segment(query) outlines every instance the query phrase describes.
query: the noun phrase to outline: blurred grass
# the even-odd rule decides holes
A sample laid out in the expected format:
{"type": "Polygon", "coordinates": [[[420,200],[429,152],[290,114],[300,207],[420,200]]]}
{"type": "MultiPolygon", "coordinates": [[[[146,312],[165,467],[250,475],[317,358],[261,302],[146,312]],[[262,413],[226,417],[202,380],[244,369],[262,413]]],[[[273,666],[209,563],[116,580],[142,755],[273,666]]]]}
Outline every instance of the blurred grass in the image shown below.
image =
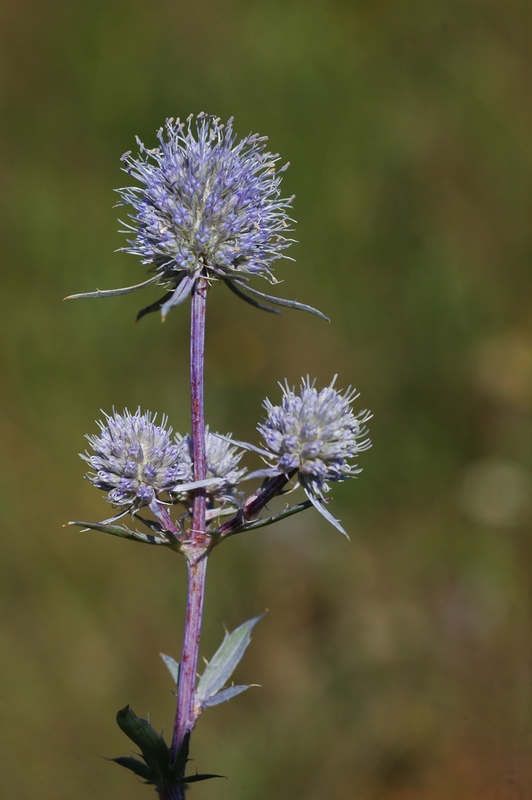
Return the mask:
{"type": "Polygon", "coordinates": [[[337,487],[334,508],[351,533],[350,545],[311,512],[275,529],[230,542],[211,561],[203,653],[211,655],[223,632],[268,607],[239,675],[263,687],[204,715],[193,740],[194,768],[226,774],[230,781],[201,784],[192,791],[197,798],[322,798],[373,800],[521,797],[530,780],[532,546],[530,540],[532,361],[530,234],[531,193],[530,6],[519,0],[323,2],[93,0],[85,4],[56,0],[5,0],[0,6],[0,159],[3,262],[0,416],[2,514],[0,651],[2,788],[6,798],[146,798],[150,791],[99,757],[126,754],[128,746],[112,717],[126,703],[169,731],[175,702],[158,651],[178,654],[184,601],[184,566],[172,555],[60,527],[69,518],[101,518],[104,503],[85,481],[78,454],[101,409],[141,406],[168,413],[176,429],[188,429],[186,310],[173,312],[162,329],[155,316],[133,326],[139,297],[61,305],[66,294],[142,281],[144,268],[120,253],[113,190],[124,181],[118,157],[134,146],[135,133],[149,144],[165,118],[204,111],[235,118],[237,131],[268,133],[272,149],[293,163],[284,180],[286,194],[296,193],[297,262],[278,264],[284,294],[317,305],[332,317],[332,325],[293,313],[278,319],[254,312],[221,289],[213,290],[209,309],[207,404],[211,426],[251,438],[263,396],[276,397],[276,380],[309,374],[360,387],[362,404],[374,410],[373,450],[364,456],[361,480],[337,487]]]}

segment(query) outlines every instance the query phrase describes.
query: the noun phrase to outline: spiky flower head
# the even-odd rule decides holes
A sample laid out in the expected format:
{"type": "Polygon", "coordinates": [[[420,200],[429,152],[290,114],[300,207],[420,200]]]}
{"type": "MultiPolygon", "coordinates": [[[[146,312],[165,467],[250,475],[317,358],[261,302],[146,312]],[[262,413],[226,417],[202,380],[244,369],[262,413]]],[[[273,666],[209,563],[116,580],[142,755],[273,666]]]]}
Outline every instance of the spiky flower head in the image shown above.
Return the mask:
{"type": "Polygon", "coordinates": [[[366,410],[354,414],[351,403],[358,397],[356,390],[350,388],[343,393],[334,388],[336,375],[330,385],[318,391],[308,377],[302,380],[299,395],[286,383],[281,386],[283,393],[281,404],[275,407],[267,398],[264,403],[267,415],[263,423],[257,425],[267,448],[261,452],[272,466],[261,472],[265,475],[296,474],[308,497],[318,510],[341,531],[346,532],[324,506],[324,493],[329,490],[327,482],[342,481],[361,472],[357,465],[350,462],[358,453],[368,449],[371,445],[365,424],[372,415],[366,410]]]}
{"type": "Polygon", "coordinates": [[[191,294],[200,277],[210,282],[221,280],[236,294],[250,304],[268,311],[276,311],[261,300],[312,312],[324,317],[320,312],[304,304],[267,295],[249,286],[249,277],[259,275],[275,283],[272,267],[293,240],[287,237],[293,221],[289,215],[293,198],[281,198],[280,186],[282,175],[288,164],[278,167],[279,155],[270,153],[266,147],[267,137],[251,134],[238,141],[233,129],[233,118],[223,124],[218,117],[201,113],[184,121],[170,118],[157,134],[159,145],[149,149],[137,138],[139,153],[135,156],[128,152],[122,156],[125,172],[141,185],[119,188],[120,205],[131,207],[123,232],[129,237],[123,251],[138,256],[153,276],[137,286],[73,295],[66,299],[111,296],[128,293],[154,283],[165,287],[166,295],[140,311],[138,316],[160,309],[163,319],[171,308],[183,302],[191,294]]]}
{"type": "MultiPolygon", "coordinates": [[[[215,433],[211,432],[207,425],[205,432],[205,450],[207,466],[206,475],[207,479],[219,479],[215,484],[206,487],[206,493],[211,505],[215,502],[219,502],[222,506],[235,500],[236,488],[247,471],[245,468],[237,468],[244,453],[243,449],[231,443],[229,434],[225,437],[221,437],[215,433]]],[[[193,445],[191,436],[188,434],[183,437],[176,435],[176,439],[180,452],[180,460],[187,465],[187,480],[193,481],[193,445]]],[[[176,493],[182,501],[192,500],[190,493],[185,494],[177,488],[176,493]]]]}
{"type": "Polygon", "coordinates": [[[111,415],[105,414],[105,421],[99,421],[100,435],[86,435],[93,452],[79,455],[89,464],[92,471],[85,476],[94,486],[107,492],[107,500],[124,510],[136,510],[175,490],[176,486],[187,482],[189,471],[187,462],[181,458],[180,447],[171,439],[172,428],[167,427],[167,419],[163,416],[160,426],[155,423],[156,415],[149,412],[143,413],[138,409],[134,415],[126,410],[121,414],[115,412],[111,415]]]}
{"type": "Polygon", "coordinates": [[[271,265],[291,243],[284,235],[288,228],[291,199],[280,199],[281,174],[289,165],[276,169],[279,156],[266,151],[266,138],[253,133],[237,143],[232,118],[225,124],[214,116],[200,114],[194,119],[191,115],[185,123],[170,118],[158,132],[159,147],[150,150],[137,138],[140,154],[136,159],[129,154],[123,155],[124,171],[145,186],[119,189],[123,205],[132,205],[133,212],[128,230],[136,235],[123,249],[142,258],[143,263],[152,267],[164,281],[173,282],[189,275],[202,275],[208,279],[255,274],[271,275],[271,265]]]}
{"type": "Polygon", "coordinates": [[[138,256],[155,272],[166,285],[175,286],[175,300],[181,300],[199,276],[211,279],[240,279],[247,275],[262,274],[272,278],[271,267],[292,241],[285,237],[290,221],[287,212],[292,200],[280,198],[281,173],[288,167],[275,168],[279,157],[267,151],[264,137],[252,134],[237,142],[232,118],[224,125],[217,117],[201,114],[194,119],[191,115],[185,123],[170,118],[158,132],[159,147],[148,150],[138,138],[140,154],[136,158],[127,153],[123,158],[125,171],[144,186],[119,189],[122,205],[130,205],[133,209],[126,232],[134,234],[123,250],[138,256]]]}

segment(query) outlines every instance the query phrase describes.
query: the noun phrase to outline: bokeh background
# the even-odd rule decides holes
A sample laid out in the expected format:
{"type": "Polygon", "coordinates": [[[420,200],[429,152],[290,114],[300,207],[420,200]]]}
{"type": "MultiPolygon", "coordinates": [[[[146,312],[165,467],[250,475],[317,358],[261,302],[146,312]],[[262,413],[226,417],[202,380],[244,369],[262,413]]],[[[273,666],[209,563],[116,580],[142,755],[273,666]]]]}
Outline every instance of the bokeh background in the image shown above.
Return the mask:
{"type": "Polygon", "coordinates": [[[362,406],[373,409],[373,449],[361,457],[361,479],[335,487],[333,509],[350,532],[350,544],[313,511],[246,538],[235,538],[215,552],[210,565],[203,652],[210,657],[227,628],[270,608],[235,678],[263,686],[202,716],[193,741],[194,768],[229,776],[192,788],[194,798],[338,800],[511,800],[531,797],[532,646],[531,415],[532,402],[530,5],[514,0],[95,0],[3,0],[0,6],[0,139],[2,263],[0,431],[1,453],[0,795],[25,800],[141,799],[153,791],[104,758],[129,753],[129,743],[114,724],[114,713],[127,703],[159,728],[171,726],[175,703],[159,651],[179,656],[185,585],[184,563],[171,553],[61,526],[69,519],[102,519],[109,507],[84,479],[78,455],[102,410],[143,407],[167,413],[176,429],[188,430],[187,363],[188,309],[173,311],[163,327],[155,314],[134,326],[135,311],[158,294],[62,304],[65,294],[139,283],[146,273],[133,257],[113,252],[121,245],[113,189],[127,182],[118,160],[138,135],[149,145],[165,118],[204,111],[236,119],[236,131],[268,134],[271,148],[292,164],[284,179],[285,194],[296,194],[296,262],[278,262],[283,294],[317,305],[331,316],[332,324],[292,311],[278,318],[255,311],[219,287],[210,294],[207,351],[207,413],[212,427],[251,440],[264,396],[279,397],[276,380],[312,374],[324,385],[338,371],[339,385],[356,384],[362,406]]]}

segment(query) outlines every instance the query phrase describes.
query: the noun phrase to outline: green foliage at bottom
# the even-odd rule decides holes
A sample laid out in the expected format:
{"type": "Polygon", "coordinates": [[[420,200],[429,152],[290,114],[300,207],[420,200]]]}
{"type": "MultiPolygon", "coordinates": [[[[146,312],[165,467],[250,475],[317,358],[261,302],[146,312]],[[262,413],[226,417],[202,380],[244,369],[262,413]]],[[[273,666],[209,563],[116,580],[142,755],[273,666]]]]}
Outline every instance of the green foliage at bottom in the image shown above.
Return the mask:
{"type": "Polygon", "coordinates": [[[213,774],[198,774],[190,776],[183,776],[188,760],[190,733],[186,735],[181,748],[175,760],[171,760],[171,752],[162,735],[158,733],[147,720],[137,717],[130,707],[126,706],[117,713],[117,722],[122,731],[140,748],[143,761],[132,757],[118,757],[111,760],[130,770],[140,777],[144,779],[145,783],[157,786],[185,785],[190,783],[202,781],[221,776],[213,774]]]}

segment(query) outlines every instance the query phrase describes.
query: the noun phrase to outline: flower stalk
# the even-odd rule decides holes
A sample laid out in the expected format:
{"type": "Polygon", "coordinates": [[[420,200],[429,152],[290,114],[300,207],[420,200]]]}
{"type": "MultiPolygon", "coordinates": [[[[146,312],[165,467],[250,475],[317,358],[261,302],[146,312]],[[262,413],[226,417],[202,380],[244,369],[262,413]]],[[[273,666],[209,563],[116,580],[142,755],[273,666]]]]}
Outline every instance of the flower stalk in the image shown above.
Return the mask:
{"type": "Polygon", "coordinates": [[[199,651],[205,591],[206,575],[209,552],[205,551],[197,560],[187,560],[188,580],[185,626],[178,687],[178,695],[171,752],[172,761],[176,759],[187,732],[192,732],[197,720],[197,715],[195,705],[195,688],[199,651]]]}
{"type": "MultiPolygon", "coordinates": [[[[189,541],[184,545],[188,576],[185,627],[178,687],[178,696],[171,752],[173,760],[177,757],[187,731],[192,731],[196,721],[194,697],[201,631],[208,557],[208,538],[205,533],[206,523],[206,491],[203,486],[194,491],[192,524],[189,541]]],[[[208,285],[206,279],[200,278],[197,283],[192,296],[191,315],[190,382],[194,481],[203,481],[206,477],[204,394],[204,371],[206,304],[208,285]]]]}
{"type": "MultiPolygon", "coordinates": [[[[208,285],[206,278],[199,278],[193,293],[191,307],[191,330],[190,375],[191,405],[194,481],[203,481],[206,477],[205,428],[204,399],[204,375],[206,304],[208,285]]],[[[193,509],[193,519],[191,533],[191,541],[195,544],[203,546],[205,541],[206,492],[204,488],[199,488],[194,492],[193,509]]]]}

